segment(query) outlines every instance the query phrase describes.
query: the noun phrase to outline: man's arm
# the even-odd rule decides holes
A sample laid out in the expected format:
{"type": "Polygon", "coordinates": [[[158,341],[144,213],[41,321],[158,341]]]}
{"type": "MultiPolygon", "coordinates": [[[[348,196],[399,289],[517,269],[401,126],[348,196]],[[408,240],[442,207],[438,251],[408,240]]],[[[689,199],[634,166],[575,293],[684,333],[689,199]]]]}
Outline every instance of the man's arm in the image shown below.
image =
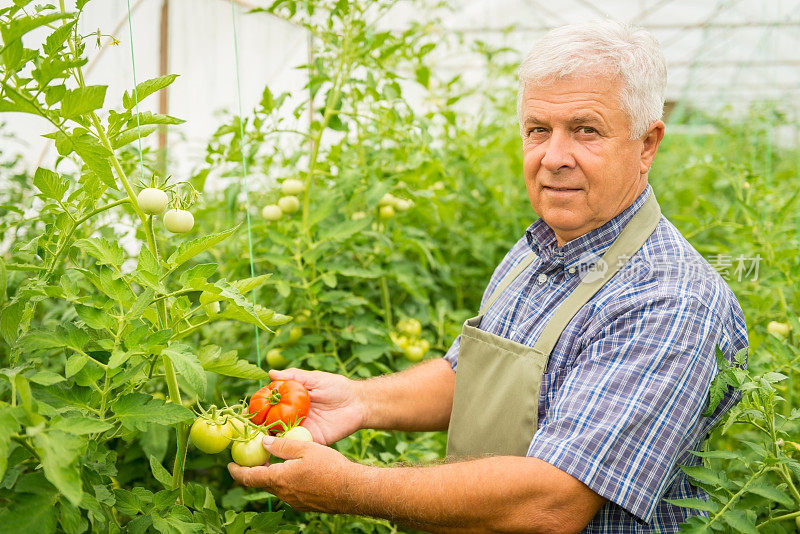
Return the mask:
{"type": "Polygon", "coordinates": [[[265,446],[273,455],[284,458],[286,462],[248,469],[229,463],[231,474],[244,485],[264,488],[297,509],[374,516],[433,532],[493,532],[570,533],[582,530],[606,501],[578,480],[547,463],[535,458],[502,456],[426,467],[373,467],[350,462],[335,450],[313,443],[278,439],[265,446]]]}
{"type": "Polygon", "coordinates": [[[383,429],[407,431],[429,431],[444,430],[448,428],[452,407],[455,383],[455,373],[448,362],[440,357],[397,373],[377,377],[358,382],[360,403],[365,411],[361,428],[383,429]]]}

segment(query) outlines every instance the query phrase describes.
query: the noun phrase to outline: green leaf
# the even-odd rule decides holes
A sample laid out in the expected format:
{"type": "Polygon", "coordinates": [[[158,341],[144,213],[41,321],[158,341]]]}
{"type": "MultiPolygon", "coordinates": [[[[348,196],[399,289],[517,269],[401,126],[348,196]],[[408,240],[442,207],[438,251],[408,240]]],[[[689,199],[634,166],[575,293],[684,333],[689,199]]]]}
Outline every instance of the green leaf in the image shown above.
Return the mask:
{"type": "Polygon", "coordinates": [[[34,175],[33,181],[33,185],[39,189],[42,197],[52,199],[56,201],[61,201],[69,185],[68,181],[60,177],[57,173],[41,167],[38,167],[34,175]]]}
{"type": "Polygon", "coordinates": [[[206,377],[202,366],[196,354],[192,351],[190,346],[182,343],[173,343],[161,353],[170,360],[175,367],[178,374],[184,378],[189,386],[199,396],[204,396],[206,388],[206,377]]]}
{"type": "Polygon", "coordinates": [[[74,27],[77,21],[73,21],[68,23],[67,23],[60,26],[47,37],[42,48],[45,54],[49,56],[54,55],[61,50],[74,27]]]}
{"type": "Polygon", "coordinates": [[[103,107],[107,86],[102,86],[96,85],[77,88],[78,89],[68,90],[61,101],[61,115],[65,118],[72,118],[86,114],[103,107]]]}
{"type": "Polygon", "coordinates": [[[55,504],[58,500],[59,494],[55,491],[39,494],[23,493],[16,493],[14,499],[6,508],[0,509],[0,521],[4,534],[45,534],[55,532],[57,520],[55,504]]]}
{"type": "Polygon", "coordinates": [[[238,229],[238,226],[222,232],[201,237],[181,244],[168,259],[167,263],[171,272],[182,264],[226,239],[238,229]]]}
{"type": "Polygon", "coordinates": [[[753,521],[751,521],[743,511],[737,510],[727,510],[721,517],[722,520],[735,529],[736,532],[747,534],[758,534],[758,531],[755,526],[753,521]]]}
{"type": "Polygon", "coordinates": [[[113,148],[117,149],[141,138],[142,139],[148,136],[158,130],[158,126],[152,125],[147,125],[140,128],[134,128],[123,131],[112,139],[112,144],[113,148]]]}
{"type": "Polygon", "coordinates": [[[122,489],[114,489],[114,494],[116,498],[115,508],[122,514],[130,516],[134,516],[142,511],[141,504],[137,496],[130,491],[122,489]]]}
{"type": "Polygon", "coordinates": [[[73,136],[69,139],[71,147],[103,184],[112,189],[117,189],[117,185],[113,176],[109,159],[110,152],[91,136],[87,134],[77,136],[73,136]]]}
{"type": "Polygon", "coordinates": [[[186,122],[184,120],[168,115],[153,113],[148,111],[137,114],[134,114],[132,118],[127,121],[128,127],[133,128],[137,126],[142,126],[147,124],[170,125],[177,125],[186,122]]]}
{"type": "Polygon", "coordinates": [[[721,480],[715,472],[703,466],[680,466],[681,469],[690,477],[699,481],[700,482],[716,486],[724,486],[721,480]]]}
{"type": "Polygon", "coordinates": [[[47,370],[42,370],[29,377],[29,380],[34,383],[45,386],[50,386],[55,384],[66,380],[64,377],[54,372],[47,370]]]}
{"type": "Polygon", "coordinates": [[[222,375],[253,380],[265,380],[269,378],[268,373],[259,367],[237,357],[237,352],[234,350],[222,353],[221,348],[215,345],[209,345],[201,349],[198,357],[204,370],[222,375]]]}
{"type": "Polygon", "coordinates": [[[45,432],[38,432],[33,437],[34,446],[40,458],[46,478],[74,505],[80,504],[83,493],[78,458],[81,451],[87,443],[82,439],[57,429],[49,429],[45,432]]]}
{"type": "Polygon", "coordinates": [[[206,530],[204,524],[193,522],[191,513],[183,507],[175,506],[164,516],[157,514],[152,514],[153,524],[153,528],[162,534],[200,534],[206,530]],[[183,514],[181,510],[187,511],[183,514]]]}
{"type": "Polygon", "coordinates": [[[98,330],[107,329],[111,330],[116,327],[117,321],[112,317],[108,315],[106,311],[91,307],[78,304],[73,305],[78,315],[85,323],[88,327],[98,330]]]}
{"type": "Polygon", "coordinates": [[[80,415],[70,415],[70,416],[55,418],[51,423],[51,427],[73,435],[79,435],[94,434],[104,432],[112,428],[112,425],[95,417],[80,415]]]}
{"type": "Polygon", "coordinates": [[[75,242],[73,246],[85,252],[98,260],[98,265],[109,265],[119,268],[123,263],[125,254],[123,249],[117,241],[111,241],[107,239],[98,237],[82,239],[75,242]]]}
{"type": "Polygon", "coordinates": [[[152,424],[170,425],[188,421],[194,418],[193,412],[185,407],[170,402],[166,403],[162,400],[140,393],[133,393],[123,396],[114,402],[111,407],[123,426],[131,430],[138,430],[144,432],[152,424]]]}
{"type": "Polygon", "coordinates": [[[72,354],[68,359],[65,365],[65,376],[69,378],[75,375],[82,370],[84,366],[88,363],[88,355],[84,354],[72,354]]]}
{"type": "Polygon", "coordinates": [[[158,459],[151,455],[149,457],[149,461],[152,473],[155,479],[166,489],[173,489],[173,484],[172,475],[165,469],[158,459]]]}
{"type": "Polygon", "coordinates": [[[747,488],[747,491],[763,497],[771,501],[777,502],[789,508],[794,505],[793,499],[778,487],[765,485],[754,485],[747,488]]]}
{"type": "Polygon", "coordinates": [[[145,288],[137,297],[134,303],[126,314],[126,319],[128,321],[139,318],[149,306],[154,296],[154,291],[150,288],[145,288]]]}
{"type": "Polygon", "coordinates": [[[13,411],[19,412],[20,408],[12,408],[4,403],[0,403],[0,480],[1,482],[7,469],[8,459],[8,453],[11,443],[11,436],[20,431],[20,425],[17,421],[12,412],[13,411]]]}
{"type": "Polygon", "coordinates": [[[686,508],[714,513],[718,511],[720,507],[718,504],[712,501],[706,501],[696,498],[684,498],[680,499],[665,499],[666,502],[678,506],[686,508]]]}
{"type": "Polygon", "coordinates": [[[50,14],[35,16],[26,16],[11,21],[7,25],[2,26],[2,36],[5,45],[19,38],[29,32],[37,28],[62,19],[74,18],[76,14],[70,13],[52,13],[50,14]]]}
{"type": "Polygon", "coordinates": [[[132,93],[125,92],[123,96],[123,106],[129,111],[135,107],[137,102],[143,101],[146,97],[155,92],[170,85],[179,75],[174,74],[162,76],[148,80],[138,84],[132,93]]]}
{"type": "Polygon", "coordinates": [[[366,228],[371,224],[371,219],[367,218],[357,220],[348,220],[331,227],[323,226],[323,228],[320,232],[319,239],[320,242],[329,241],[342,241],[360,232],[366,228]]]}

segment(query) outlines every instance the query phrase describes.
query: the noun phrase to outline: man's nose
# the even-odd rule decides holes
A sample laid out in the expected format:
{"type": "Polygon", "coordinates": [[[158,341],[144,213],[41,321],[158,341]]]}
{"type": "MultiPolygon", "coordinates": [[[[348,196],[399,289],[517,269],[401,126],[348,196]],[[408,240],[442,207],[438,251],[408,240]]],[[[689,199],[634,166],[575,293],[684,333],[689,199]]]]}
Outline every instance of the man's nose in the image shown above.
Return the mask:
{"type": "Polygon", "coordinates": [[[545,153],[541,161],[541,165],[545,167],[548,171],[555,173],[564,168],[572,168],[576,165],[572,152],[572,140],[566,132],[554,130],[547,142],[545,149],[545,153]]]}

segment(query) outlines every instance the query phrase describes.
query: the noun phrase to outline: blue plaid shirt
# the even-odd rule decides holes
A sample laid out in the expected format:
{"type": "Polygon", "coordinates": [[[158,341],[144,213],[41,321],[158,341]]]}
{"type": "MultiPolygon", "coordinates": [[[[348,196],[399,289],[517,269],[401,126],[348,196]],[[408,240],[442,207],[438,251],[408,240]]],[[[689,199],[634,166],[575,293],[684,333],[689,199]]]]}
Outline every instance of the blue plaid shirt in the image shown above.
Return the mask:
{"type": "MultiPolygon", "coordinates": [[[[701,460],[687,451],[698,450],[711,429],[740,398],[740,393],[730,390],[711,417],[703,417],[710,384],[717,371],[715,352],[717,344],[731,363],[736,352],[749,344],[741,305],[723,279],[663,215],[656,229],[637,254],[573,317],[553,350],[543,376],[538,409],[539,429],[533,436],[527,455],[542,459],[585,483],[589,488],[609,500],[585,528],[586,533],[678,532],[678,525],[699,512],[671,505],[665,499],[708,498],[704,491],[692,485],[677,465],[699,465],[701,460]]],[[[633,204],[607,223],[558,248],[553,230],[540,219],[534,222],[497,267],[484,294],[482,306],[505,275],[532,250],[539,257],[505,290],[482,318],[481,329],[532,347],[557,307],[590,270],[585,269],[596,262],[651,193],[649,185],[633,204]]],[[[445,356],[456,371],[460,335],[445,356]]]]}

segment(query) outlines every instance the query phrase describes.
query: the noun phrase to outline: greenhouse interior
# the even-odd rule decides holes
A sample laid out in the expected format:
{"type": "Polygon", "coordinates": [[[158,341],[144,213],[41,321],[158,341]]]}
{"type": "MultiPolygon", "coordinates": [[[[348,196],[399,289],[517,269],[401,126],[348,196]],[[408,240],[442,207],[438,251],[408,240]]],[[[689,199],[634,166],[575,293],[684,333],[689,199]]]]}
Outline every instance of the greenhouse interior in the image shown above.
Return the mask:
{"type": "Polygon", "coordinates": [[[0,0],[0,532],[256,533],[577,532],[799,533],[800,529],[800,74],[800,0],[148,0],[0,0]]]}

